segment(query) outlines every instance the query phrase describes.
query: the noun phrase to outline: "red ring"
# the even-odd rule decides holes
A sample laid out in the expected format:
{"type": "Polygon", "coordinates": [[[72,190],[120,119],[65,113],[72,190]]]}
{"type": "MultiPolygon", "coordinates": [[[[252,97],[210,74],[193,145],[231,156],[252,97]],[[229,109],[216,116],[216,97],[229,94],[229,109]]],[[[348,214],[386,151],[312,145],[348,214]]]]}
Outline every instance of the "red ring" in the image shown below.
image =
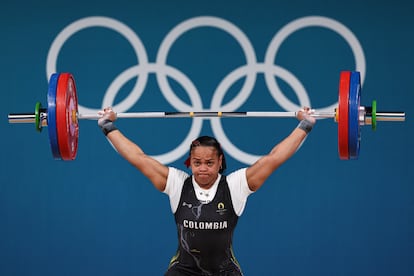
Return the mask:
{"type": "Polygon", "coordinates": [[[338,119],[338,145],[339,155],[340,159],[346,160],[349,159],[349,138],[348,134],[349,130],[349,98],[350,78],[351,74],[350,71],[342,71],[340,75],[339,87],[339,91],[338,112],[339,112],[338,119]]]}
{"type": "Polygon", "coordinates": [[[57,86],[56,101],[56,124],[59,148],[62,160],[74,160],[77,154],[78,142],[78,136],[79,128],[77,118],[73,113],[77,113],[78,104],[77,99],[75,82],[72,75],[69,72],[60,74],[57,86]]]}

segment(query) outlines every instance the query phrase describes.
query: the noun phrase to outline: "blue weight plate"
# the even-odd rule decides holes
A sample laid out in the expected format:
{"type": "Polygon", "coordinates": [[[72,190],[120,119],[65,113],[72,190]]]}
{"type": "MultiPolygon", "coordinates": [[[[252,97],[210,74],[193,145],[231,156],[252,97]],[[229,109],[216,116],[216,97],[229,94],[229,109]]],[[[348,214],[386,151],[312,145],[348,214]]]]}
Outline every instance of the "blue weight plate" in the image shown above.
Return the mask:
{"type": "Polygon", "coordinates": [[[356,71],[351,72],[349,98],[349,132],[348,131],[349,139],[349,155],[350,159],[357,159],[359,155],[360,143],[360,127],[359,118],[360,98],[361,92],[360,77],[360,73],[356,71]]]}
{"type": "Polygon", "coordinates": [[[56,73],[51,75],[49,82],[48,93],[47,97],[48,101],[48,108],[47,121],[49,137],[50,144],[53,156],[56,159],[61,159],[61,155],[60,153],[57,133],[56,116],[56,97],[57,85],[59,77],[59,73],[56,73]]]}

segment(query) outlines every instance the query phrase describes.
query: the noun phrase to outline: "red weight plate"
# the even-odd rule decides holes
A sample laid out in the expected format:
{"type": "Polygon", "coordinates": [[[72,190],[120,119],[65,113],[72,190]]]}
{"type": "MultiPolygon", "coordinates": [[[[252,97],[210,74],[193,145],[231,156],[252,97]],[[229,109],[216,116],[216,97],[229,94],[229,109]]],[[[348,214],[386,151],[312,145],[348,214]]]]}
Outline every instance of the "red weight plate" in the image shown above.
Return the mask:
{"type": "Polygon", "coordinates": [[[73,76],[69,73],[62,73],[59,77],[57,88],[56,103],[56,121],[58,141],[60,153],[63,160],[74,160],[77,154],[78,142],[79,128],[77,116],[78,106],[75,82],[73,76]]]}
{"type": "Polygon", "coordinates": [[[339,94],[338,107],[337,112],[339,112],[338,117],[338,147],[339,155],[340,159],[346,160],[349,159],[349,125],[349,96],[350,78],[351,74],[350,71],[342,71],[340,75],[339,88],[339,94]]]}

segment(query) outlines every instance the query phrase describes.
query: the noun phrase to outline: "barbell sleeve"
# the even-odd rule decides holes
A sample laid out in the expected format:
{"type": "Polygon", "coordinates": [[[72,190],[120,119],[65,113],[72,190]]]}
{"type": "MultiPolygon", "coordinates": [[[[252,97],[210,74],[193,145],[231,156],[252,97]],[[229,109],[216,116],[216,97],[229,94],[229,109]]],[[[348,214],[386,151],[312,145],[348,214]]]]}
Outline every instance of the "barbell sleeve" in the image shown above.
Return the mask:
{"type": "MultiPolygon", "coordinates": [[[[12,113],[8,115],[8,122],[11,123],[35,123],[36,121],[36,115],[33,113],[12,113]]],[[[47,126],[47,112],[42,112],[40,116],[42,119],[42,126],[47,126]]]]}
{"type": "Polygon", "coordinates": [[[376,111],[376,120],[379,121],[399,122],[401,122],[405,121],[405,112],[398,112],[400,111],[391,112],[387,111],[387,112],[382,111],[378,111],[377,113],[376,111]]]}

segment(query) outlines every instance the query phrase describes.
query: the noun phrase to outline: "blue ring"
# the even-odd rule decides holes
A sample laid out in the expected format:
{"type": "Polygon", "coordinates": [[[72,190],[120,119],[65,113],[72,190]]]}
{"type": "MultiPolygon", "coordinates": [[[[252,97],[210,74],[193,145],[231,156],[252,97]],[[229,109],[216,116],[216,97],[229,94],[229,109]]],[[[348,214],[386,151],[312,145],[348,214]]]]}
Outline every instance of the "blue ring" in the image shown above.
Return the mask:
{"type": "Polygon", "coordinates": [[[56,159],[61,159],[61,155],[60,153],[57,134],[56,119],[56,101],[57,85],[59,77],[59,73],[55,73],[51,75],[49,82],[48,93],[47,97],[48,101],[48,113],[47,118],[49,137],[50,144],[53,156],[56,159]]]}
{"type": "Polygon", "coordinates": [[[360,73],[356,71],[351,72],[350,82],[349,99],[349,129],[348,133],[349,141],[348,150],[350,159],[358,159],[360,147],[360,129],[359,116],[360,98],[361,92],[360,77],[360,73]]]}

